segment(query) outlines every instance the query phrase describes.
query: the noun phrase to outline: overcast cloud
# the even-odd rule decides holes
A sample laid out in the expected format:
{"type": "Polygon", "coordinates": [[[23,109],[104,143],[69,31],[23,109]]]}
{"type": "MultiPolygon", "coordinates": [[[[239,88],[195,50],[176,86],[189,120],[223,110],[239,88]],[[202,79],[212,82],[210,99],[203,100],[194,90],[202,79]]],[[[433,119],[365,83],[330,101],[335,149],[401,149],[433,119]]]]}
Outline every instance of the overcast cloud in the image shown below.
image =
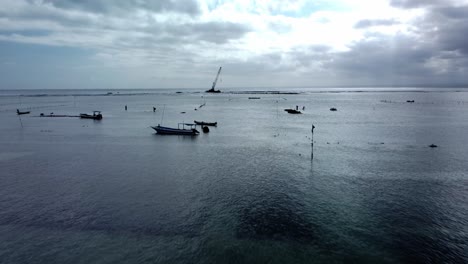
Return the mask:
{"type": "Polygon", "coordinates": [[[173,0],[146,1],[142,0],[0,0],[0,89],[35,88],[208,88],[219,65],[224,67],[222,87],[249,87],[380,86],[468,86],[468,1],[382,0],[355,1],[347,0],[321,1],[291,0],[287,1],[173,0]]]}

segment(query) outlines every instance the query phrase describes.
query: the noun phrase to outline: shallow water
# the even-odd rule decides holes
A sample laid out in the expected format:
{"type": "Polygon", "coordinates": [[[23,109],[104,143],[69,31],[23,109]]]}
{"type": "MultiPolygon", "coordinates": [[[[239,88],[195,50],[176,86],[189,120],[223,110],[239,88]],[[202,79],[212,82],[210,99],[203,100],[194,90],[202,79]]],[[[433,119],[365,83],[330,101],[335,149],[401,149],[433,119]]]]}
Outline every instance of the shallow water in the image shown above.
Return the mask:
{"type": "Polygon", "coordinates": [[[468,148],[468,91],[423,89],[390,91],[332,89],[320,91],[304,89],[300,94],[261,94],[259,100],[248,100],[249,94],[228,93],[211,95],[185,90],[179,94],[172,90],[133,90],[105,95],[108,91],[5,91],[0,94],[0,243],[0,259],[5,263],[241,263],[249,262],[293,263],[368,262],[391,263],[468,262],[468,148]],[[171,126],[194,120],[217,121],[219,126],[197,137],[156,135],[150,126],[160,124],[171,126]],[[37,117],[41,113],[74,115],[100,109],[104,117],[102,121],[37,117]],[[282,109],[306,106],[303,115],[289,115],[282,109]],[[32,111],[31,115],[15,116],[16,108],[32,111]],[[313,161],[310,130],[314,123],[314,132],[313,161]],[[330,107],[337,107],[337,112],[328,111],[330,107]],[[435,143],[439,148],[428,148],[435,143]]]}

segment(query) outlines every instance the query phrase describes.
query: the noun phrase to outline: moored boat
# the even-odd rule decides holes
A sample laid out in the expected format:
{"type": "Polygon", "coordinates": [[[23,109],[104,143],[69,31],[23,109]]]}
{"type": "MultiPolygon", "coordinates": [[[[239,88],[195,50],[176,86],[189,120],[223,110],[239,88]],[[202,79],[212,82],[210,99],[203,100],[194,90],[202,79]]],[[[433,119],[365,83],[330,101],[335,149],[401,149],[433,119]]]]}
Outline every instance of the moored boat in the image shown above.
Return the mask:
{"type": "Polygon", "coordinates": [[[285,109],[283,110],[290,114],[301,114],[303,113],[298,110],[292,109],[285,109]]]}
{"type": "Polygon", "coordinates": [[[82,113],[80,114],[80,118],[89,119],[100,120],[102,119],[102,115],[100,111],[93,111],[93,114],[92,115],[88,114],[84,114],[82,113]]]}
{"type": "Polygon", "coordinates": [[[183,124],[183,128],[182,129],[178,127],[178,128],[163,127],[158,124],[157,126],[152,127],[158,134],[173,135],[198,135],[199,133],[199,131],[193,128],[189,129],[185,129],[184,126],[187,125],[192,126],[192,124],[183,124]]]}
{"type": "Polygon", "coordinates": [[[17,109],[17,115],[31,114],[30,113],[30,111],[19,111],[19,109],[17,109]]]}
{"type": "Polygon", "coordinates": [[[194,120],[194,123],[198,125],[205,126],[217,126],[217,122],[210,122],[198,121],[194,120]]]}

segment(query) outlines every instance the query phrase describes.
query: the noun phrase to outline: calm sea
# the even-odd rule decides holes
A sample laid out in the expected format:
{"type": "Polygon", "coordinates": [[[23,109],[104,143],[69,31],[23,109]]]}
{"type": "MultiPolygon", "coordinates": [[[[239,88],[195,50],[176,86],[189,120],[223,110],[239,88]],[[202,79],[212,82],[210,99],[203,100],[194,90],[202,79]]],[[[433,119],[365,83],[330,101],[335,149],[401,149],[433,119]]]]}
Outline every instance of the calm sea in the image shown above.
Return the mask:
{"type": "Polygon", "coordinates": [[[468,89],[399,89],[338,89],[294,89],[298,94],[251,94],[256,88],[248,91],[228,90],[220,94],[207,94],[194,90],[52,90],[0,91],[0,263],[385,263],[468,263],[468,89]],[[158,135],[149,127],[159,124],[174,127],[194,120],[217,121],[219,126],[195,137],[158,135]],[[100,110],[104,117],[100,122],[73,117],[38,117],[42,114],[73,115],[100,110]],[[301,115],[286,114],[284,108],[306,108],[301,115]],[[32,112],[28,115],[16,116],[16,109],[32,112]],[[315,127],[312,147],[311,124],[315,127]]]}

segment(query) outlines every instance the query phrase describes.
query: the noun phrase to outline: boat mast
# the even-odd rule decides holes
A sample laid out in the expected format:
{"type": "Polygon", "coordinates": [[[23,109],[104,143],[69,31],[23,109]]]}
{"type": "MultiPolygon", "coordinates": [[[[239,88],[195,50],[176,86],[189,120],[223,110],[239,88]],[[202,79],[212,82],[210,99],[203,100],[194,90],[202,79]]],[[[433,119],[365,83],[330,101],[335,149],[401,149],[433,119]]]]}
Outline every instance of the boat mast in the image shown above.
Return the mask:
{"type": "Polygon", "coordinates": [[[211,90],[214,90],[219,76],[221,72],[222,67],[220,67],[217,74],[212,86],[211,90]]]}

